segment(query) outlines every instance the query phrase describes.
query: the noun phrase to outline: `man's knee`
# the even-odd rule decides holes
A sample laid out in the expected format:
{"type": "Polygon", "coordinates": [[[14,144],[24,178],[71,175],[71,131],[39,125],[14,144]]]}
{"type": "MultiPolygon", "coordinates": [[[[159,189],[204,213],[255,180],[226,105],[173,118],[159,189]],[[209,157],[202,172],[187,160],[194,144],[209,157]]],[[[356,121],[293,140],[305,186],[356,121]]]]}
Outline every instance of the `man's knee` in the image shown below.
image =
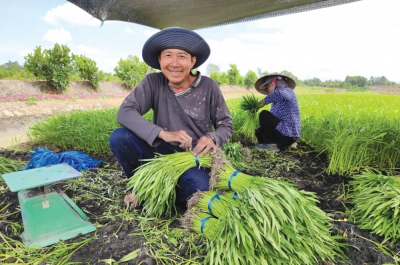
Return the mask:
{"type": "Polygon", "coordinates": [[[111,150],[112,150],[118,147],[118,146],[126,144],[126,143],[128,140],[128,134],[127,136],[129,130],[125,128],[119,128],[115,130],[114,130],[110,136],[109,139],[109,145],[111,150]]]}
{"type": "Polygon", "coordinates": [[[208,169],[199,169],[195,167],[186,171],[180,178],[178,182],[178,186],[183,189],[190,191],[195,192],[198,190],[205,191],[209,190],[209,174],[210,170],[208,169]]]}
{"type": "Polygon", "coordinates": [[[199,169],[195,167],[188,170],[179,178],[177,187],[176,188],[176,204],[179,205],[185,203],[193,194],[199,190],[201,191],[205,191],[209,190],[209,174],[210,170],[203,168],[199,169]]]}

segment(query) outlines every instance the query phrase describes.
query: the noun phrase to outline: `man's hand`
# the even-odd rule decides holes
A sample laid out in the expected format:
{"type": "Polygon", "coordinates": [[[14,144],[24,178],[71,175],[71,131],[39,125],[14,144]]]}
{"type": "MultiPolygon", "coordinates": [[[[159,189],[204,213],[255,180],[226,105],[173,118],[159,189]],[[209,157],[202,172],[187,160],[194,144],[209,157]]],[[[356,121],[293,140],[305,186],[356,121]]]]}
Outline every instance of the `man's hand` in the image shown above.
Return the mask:
{"type": "Polygon", "coordinates": [[[196,156],[200,153],[200,155],[198,156],[202,157],[207,154],[211,149],[212,153],[216,153],[217,149],[217,147],[214,142],[213,138],[209,135],[204,135],[198,140],[196,145],[193,151],[193,155],[196,156]]]}
{"type": "Polygon", "coordinates": [[[157,136],[166,142],[167,142],[174,145],[179,145],[179,147],[187,151],[190,151],[192,147],[192,138],[184,131],[183,130],[170,132],[162,130],[157,136]]]}

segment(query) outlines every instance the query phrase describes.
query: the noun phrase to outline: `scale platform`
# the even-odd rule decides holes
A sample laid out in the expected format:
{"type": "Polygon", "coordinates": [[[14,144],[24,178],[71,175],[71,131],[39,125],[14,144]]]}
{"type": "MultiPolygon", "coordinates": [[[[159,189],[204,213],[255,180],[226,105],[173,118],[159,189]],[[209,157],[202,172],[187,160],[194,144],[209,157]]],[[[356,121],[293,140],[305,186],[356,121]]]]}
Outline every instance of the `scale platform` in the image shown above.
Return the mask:
{"type": "Polygon", "coordinates": [[[70,239],[80,235],[95,231],[97,229],[89,222],[87,217],[81,209],[64,193],[58,189],[54,189],[49,185],[66,180],[80,177],[83,175],[67,164],[63,163],[39,168],[4,174],[2,176],[4,180],[12,192],[18,192],[18,196],[24,228],[24,232],[20,235],[23,242],[26,246],[45,247],[56,243],[60,241],[70,239]]]}

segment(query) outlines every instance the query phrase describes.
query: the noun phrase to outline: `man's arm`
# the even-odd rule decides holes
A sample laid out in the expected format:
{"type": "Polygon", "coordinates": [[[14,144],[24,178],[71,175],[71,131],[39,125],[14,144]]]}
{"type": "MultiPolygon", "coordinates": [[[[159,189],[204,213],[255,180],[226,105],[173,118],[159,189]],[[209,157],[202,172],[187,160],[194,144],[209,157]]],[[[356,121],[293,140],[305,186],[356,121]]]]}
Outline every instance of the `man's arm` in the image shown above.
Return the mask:
{"type": "Polygon", "coordinates": [[[154,100],[152,95],[151,86],[147,76],[137,85],[133,92],[128,95],[124,100],[119,109],[117,116],[117,121],[123,126],[130,130],[134,133],[139,137],[144,140],[150,145],[154,145],[157,143],[155,141],[157,137],[162,129],[158,126],[148,121],[142,117],[152,106],[154,100]]]}
{"type": "Polygon", "coordinates": [[[218,86],[214,93],[211,109],[211,117],[215,131],[208,133],[215,141],[215,145],[222,147],[229,139],[232,135],[233,131],[232,124],[232,118],[222,94],[222,93],[218,86]]]}

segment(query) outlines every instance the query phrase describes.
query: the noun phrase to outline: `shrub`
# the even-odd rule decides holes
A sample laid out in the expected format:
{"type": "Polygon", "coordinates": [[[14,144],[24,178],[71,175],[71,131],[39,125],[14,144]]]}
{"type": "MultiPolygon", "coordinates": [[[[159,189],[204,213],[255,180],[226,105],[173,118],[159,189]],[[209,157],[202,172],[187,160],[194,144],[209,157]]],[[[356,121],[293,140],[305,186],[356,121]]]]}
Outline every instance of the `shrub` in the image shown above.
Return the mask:
{"type": "Polygon", "coordinates": [[[256,74],[256,72],[255,74],[252,70],[248,71],[244,78],[244,86],[247,88],[252,88],[254,87],[254,83],[256,82],[258,78],[256,74]]]}
{"type": "Polygon", "coordinates": [[[113,74],[101,71],[99,71],[99,81],[108,82],[119,82],[121,81],[119,77],[113,75],[113,74]]]}
{"type": "Polygon", "coordinates": [[[116,74],[116,76],[120,78],[121,80],[125,82],[128,88],[133,88],[143,79],[147,72],[149,68],[149,67],[145,62],[141,62],[138,56],[130,56],[125,60],[121,59],[118,63],[118,65],[114,70],[116,74]]]}
{"type": "Polygon", "coordinates": [[[16,61],[14,62],[9,61],[9,62],[2,65],[0,65],[0,79],[19,80],[33,79],[33,77],[35,77],[16,61]]]}
{"type": "Polygon", "coordinates": [[[224,72],[220,73],[216,72],[212,72],[210,75],[210,79],[211,77],[215,82],[216,80],[217,84],[221,86],[222,85],[227,85],[229,82],[227,74],[224,72]]]}
{"type": "Polygon", "coordinates": [[[83,79],[88,80],[91,85],[96,89],[99,85],[99,72],[95,61],[82,55],[77,55],[73,54],[72,57],[74,63],[74,67],[77,72],[78,72],[80,77],[83,79]]]}
{"type": "Polygon", "coordinates": [[[231,85],[239,85],[239,80],[240,74],[236,64],[230,64],[230,68],[227,72],[228,80],[228,84],[231,85]]]}
{"type": "Polygon", "coordinates": [[[69,54],[70,50],[67,46],[55,44],[54,49],[45,50],[44,49],[42,53],[41,46],[37,47],[32,54],[29,54],[23,58],[26,60],[24,66],[29,71],[37,78],[42,78],[49,82],[57,91],[62,91],[66,89],[69,84],[71,75],[73,71],[73,68],[71,58],[69,54]]]}

